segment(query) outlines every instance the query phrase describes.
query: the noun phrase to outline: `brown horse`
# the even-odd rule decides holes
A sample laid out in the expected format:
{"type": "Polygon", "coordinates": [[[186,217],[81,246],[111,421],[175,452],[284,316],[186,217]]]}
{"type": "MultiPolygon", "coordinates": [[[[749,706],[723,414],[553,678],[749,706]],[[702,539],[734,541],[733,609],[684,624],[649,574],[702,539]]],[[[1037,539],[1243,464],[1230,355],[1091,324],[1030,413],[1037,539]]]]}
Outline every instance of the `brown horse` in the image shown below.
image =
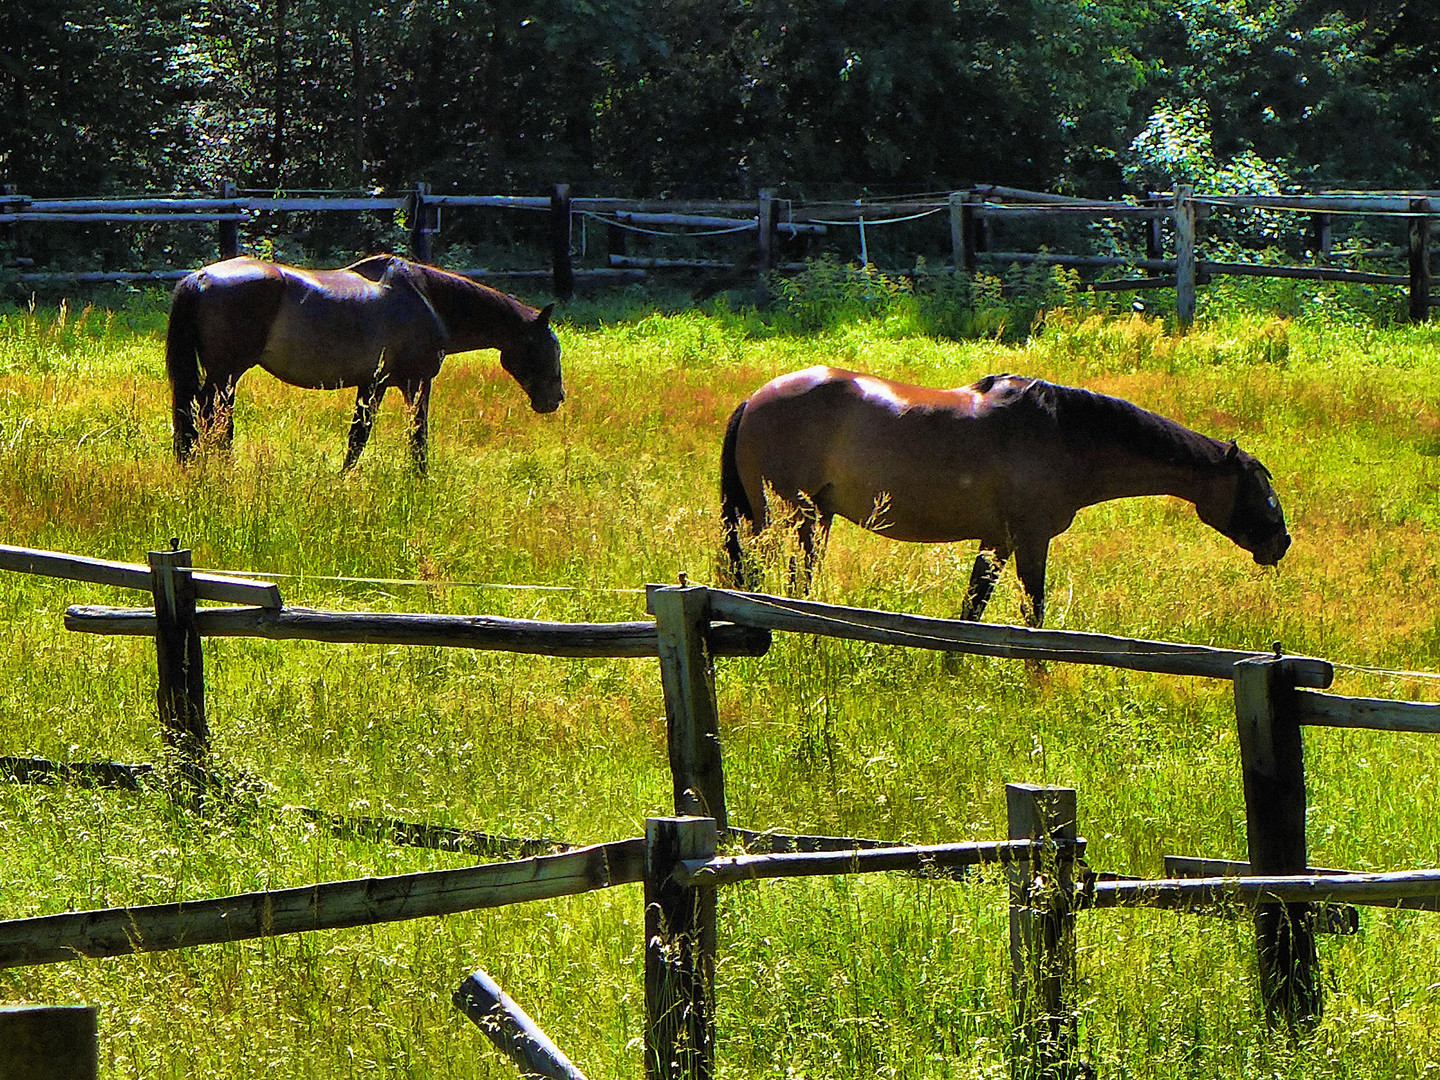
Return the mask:
{"type": "Polygon", "coordinates": [[[418,469],[426,469],[429,389],[447,353],[498,348],[501,364],[527,393],[535,412],[551,413],[564,401],[559,342],[548,322],[553,305],[537,310],[510,296],[456,274],[382,254],[337,270],[310,271],[243,256],[212,264],[187,276],[175,288],[168,327],[166,362],[173,395],[174,448],[180,461],[190,454],[202,430],[217,430],[225,447],[234,439],[233,408],[236,383],[244,372],[257,365],[289,384],[311,389],[358,388],[344,469],[352,466],[362,452],[386,389],[398,386],[410,410],[412,451],[418,469]]]}
{"type": "Polygon", "coordinates": [[[1046,562],[1050,540],[1070,526],[1079,508],[1121,497],[1168,494],[1193,502],[1201,519],[1269,566],[1278,563],[1291,542],[1267,469],[1233,442],[1222,443],[1121,399],[1014,375],[992,375],[966,387],[946,391],[915,386],[819,365],[779,377],[759,389],[733,412],[722,448],[722,508],[730,566],[736,586],[745,587],[745,560],[739,531],[743,517],[757,534],[771,521],[767,490],[787,505],[780,521],[798,530],[808,574],[837,514],[898,541],[934,542],[978,539],[980,544],[961,618],[980,619],[1005,561],[1014,553],[1030,626],[1043,623],[1046,562]]]}

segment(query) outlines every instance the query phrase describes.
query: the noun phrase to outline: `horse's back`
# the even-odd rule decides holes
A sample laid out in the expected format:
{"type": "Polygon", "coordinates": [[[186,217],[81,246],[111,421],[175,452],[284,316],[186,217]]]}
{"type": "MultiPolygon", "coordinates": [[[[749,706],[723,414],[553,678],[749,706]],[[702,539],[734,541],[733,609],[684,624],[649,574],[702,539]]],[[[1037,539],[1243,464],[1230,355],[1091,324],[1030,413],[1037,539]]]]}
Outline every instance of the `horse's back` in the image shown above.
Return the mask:
{"type": "Polygon", "coordinates": [[[1024,411],[1033,380],[1010,376],[991,376],[967,387],[945,390],[914,386],[864,374],[821,366],[781,376],[756,392],[748,401],[736,438],[736,461],[752,501],[763,498],[766,484],[787,501],[812,501],[823,515],[833,513],[880,529],[896,539],[945,540],[987,537],[1018,496],[1019,457],[1037,450],[1039,443],[1017,448],[1016,415],[1024,411]]]}

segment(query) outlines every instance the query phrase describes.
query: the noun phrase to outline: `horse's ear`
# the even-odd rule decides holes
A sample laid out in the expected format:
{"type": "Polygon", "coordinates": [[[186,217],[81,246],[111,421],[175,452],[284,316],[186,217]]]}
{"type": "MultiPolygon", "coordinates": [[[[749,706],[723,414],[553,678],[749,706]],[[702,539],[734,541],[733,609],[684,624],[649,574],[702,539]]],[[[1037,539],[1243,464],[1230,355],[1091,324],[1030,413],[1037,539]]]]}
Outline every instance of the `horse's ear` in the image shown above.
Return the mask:
{"type": "Polygon", "coordinates": [[[542,326],[548,326],[551,315],[555,306],[553,302],[546,305],[541,309],[537,318],[537,322],[542,326]]]}
{"type": "Polygon", "coordinates": [[[1227,446],[1225,457],[1225,461],[1235,461],[1239,459],[1240,450],[1237,441],[1231,440],[1227,446]]]}

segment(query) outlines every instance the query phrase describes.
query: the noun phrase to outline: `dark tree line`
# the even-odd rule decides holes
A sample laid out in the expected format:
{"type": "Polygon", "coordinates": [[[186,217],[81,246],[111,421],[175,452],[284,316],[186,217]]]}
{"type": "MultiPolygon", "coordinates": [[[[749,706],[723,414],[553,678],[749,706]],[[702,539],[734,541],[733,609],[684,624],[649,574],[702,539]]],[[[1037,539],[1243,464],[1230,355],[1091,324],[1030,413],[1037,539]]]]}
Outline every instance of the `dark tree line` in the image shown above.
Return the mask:
{"type": "Polygon", "coordinates": [[[224,175],[249,188],[397,188],[423,178],[438,189],[524,191],[568,181],[577,193],[747,195],[763,184],[813,196],[946,189],[981,181],[1105,196],[1180,179],[1291,186],[1440,187],[1440,9],[1426,0],[1188,0],[1166,5],[1126,0],[361,0],[27,0],[0,5],[0,181],[34,194],[210,188],[224,175]]]}

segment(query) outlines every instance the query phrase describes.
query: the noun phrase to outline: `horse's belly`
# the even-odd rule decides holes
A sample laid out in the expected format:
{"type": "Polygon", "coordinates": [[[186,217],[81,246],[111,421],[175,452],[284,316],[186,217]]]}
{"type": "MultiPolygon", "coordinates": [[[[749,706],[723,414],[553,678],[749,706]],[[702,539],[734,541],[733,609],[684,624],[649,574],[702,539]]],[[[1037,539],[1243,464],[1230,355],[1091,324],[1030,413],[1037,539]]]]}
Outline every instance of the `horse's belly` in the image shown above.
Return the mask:
{"type": "Polygon", "coordinates": [[[316,389],[355,387],[374,381],[384,368],[384,347],[358,342],[353,348],[337,352],[333,345],[322,347],[314,342],[304,345],[282,340],[268,345],[258,361],[262,367],[276,377],[298,387],[316,389]]]}
{"type": "Polygon", "coordinates": [[[836,513],[876,533],[898,541],[932,543],[979,539],[992,535],[1000,516],[989,493],[977,487],[973,491],[925,489],[893,483],[888,485],[865,485],[845,492],[837,491],[831,502],[836,513]]]}
{"type": "Polygon", "coordinates": [[[277,319],[259,360],[262,367],[281,380],[300,387],[316,389],[360,386],[375,380],[385,367],[386,345],[360,321],[337,316],[321,327],[312,324],[314,320],[292,316],[277,319]]]}

